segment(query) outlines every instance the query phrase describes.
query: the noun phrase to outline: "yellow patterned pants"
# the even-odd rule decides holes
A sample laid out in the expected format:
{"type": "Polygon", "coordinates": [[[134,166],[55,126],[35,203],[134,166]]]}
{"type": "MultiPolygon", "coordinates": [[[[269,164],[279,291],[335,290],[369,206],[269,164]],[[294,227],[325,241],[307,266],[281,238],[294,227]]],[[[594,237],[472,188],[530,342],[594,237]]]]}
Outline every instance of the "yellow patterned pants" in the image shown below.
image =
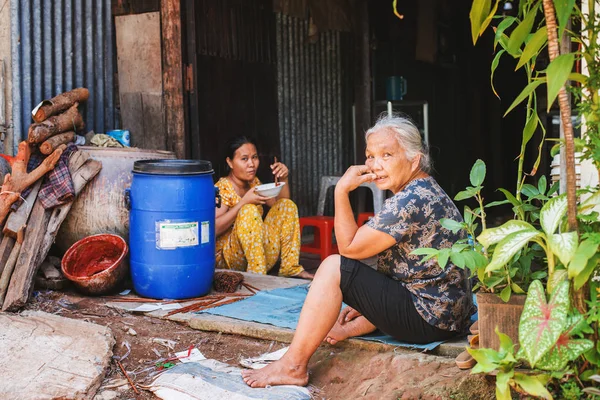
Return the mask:
{"type": "Polygon", "coordinates": [[[251,204],[245,205],[239,211],[228,239],[223,248],[223,260],[226,265],[218,265],[216,267],[265,274],[272,268],[281,255],[280,276],[295,276],[304,270],[299,264],[300,242],[299,220],[297,207],[295,203],[288,199],[280,199],[272,206],[263,222],[257,206],[251,204]]]}

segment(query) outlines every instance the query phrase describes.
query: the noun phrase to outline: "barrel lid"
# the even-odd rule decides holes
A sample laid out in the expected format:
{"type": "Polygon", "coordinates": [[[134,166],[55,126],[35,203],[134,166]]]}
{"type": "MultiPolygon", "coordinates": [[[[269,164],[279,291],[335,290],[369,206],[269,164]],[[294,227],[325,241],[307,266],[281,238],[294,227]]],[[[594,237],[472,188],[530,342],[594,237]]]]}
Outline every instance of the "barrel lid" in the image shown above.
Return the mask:
{"type": "Polygon", "coordinates": [[[159,159],[157,160],[140,160],[134,162],[133,172],[149,174],[164,175],[180,175],[203,174],[213,174],[214,172],[210,161],[198,160],[159,159]]]}

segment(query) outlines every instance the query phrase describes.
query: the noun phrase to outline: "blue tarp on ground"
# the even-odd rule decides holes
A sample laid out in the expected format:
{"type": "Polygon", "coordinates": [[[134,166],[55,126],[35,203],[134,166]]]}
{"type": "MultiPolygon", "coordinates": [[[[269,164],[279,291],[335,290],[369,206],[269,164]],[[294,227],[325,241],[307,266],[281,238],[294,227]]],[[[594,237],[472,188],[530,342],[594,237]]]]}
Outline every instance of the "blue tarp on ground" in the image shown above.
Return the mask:
{"type": "MultiPolygon", "coordinates": [[[[241,301],[200,312],[243,320],[273,325],[292,329],[296,329],[300,313],[308,291],[308,284],[298,286],[267,291],[260,291],[255,295],[241,301]]],[[[426,344],[416,344],[401,342],[384,334],[377,332],[357,338],[359,339],[382,342],[391,345],[431,351],[444,342],[434,342],[426,344]]]]}

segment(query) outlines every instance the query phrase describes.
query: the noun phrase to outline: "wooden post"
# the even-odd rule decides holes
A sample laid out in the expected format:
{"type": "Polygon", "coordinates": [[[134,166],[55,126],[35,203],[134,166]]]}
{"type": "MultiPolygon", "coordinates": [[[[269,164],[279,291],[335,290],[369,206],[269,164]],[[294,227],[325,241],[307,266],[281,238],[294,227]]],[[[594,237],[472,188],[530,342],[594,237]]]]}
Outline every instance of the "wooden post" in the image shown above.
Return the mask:
{"type": "Polygon", "coordinates": [[[180,0],[161,0],[162,51],[163,71],[164,114],[168,149],[174,151],[178,158],[186,158],[184,112],[183,106],[182,49],[181,18],[181,7],[180,0]]]}
{"type": "Polygon", "coordinates": [[[356,22],[354,25],[355,55],[356,60],[354,92],[356,141],[354,158],[357,164],[362,164],[365,160],[365,155],[364,151],[366,144],[364,138],[364,133],[371,125],[371,99],[372,95],[371,84],[370,51],[369,10],[367,1],[363,0],[359,0],[356,4],[354,18],[356,22]]]}

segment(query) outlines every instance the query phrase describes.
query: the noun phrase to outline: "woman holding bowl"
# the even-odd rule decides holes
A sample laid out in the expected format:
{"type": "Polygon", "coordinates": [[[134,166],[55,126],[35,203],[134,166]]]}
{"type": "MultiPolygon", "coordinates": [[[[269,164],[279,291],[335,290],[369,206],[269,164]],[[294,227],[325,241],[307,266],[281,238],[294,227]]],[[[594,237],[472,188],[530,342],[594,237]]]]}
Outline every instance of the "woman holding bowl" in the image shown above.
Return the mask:
{"type": "Polygon", "coordinates": [[[270,166],[276,182],[281,183],[282,189],[276,197],[265,197],[255,190],[261,183],[256,175],[259,167],[259,159],[255,142],[250,138],[243,136],[232,139],[227,148],[228,153],[226,159],[228,174],[217,182],[222,201],[221,207],[216,209],[216,267],[220,268],[266,274],[281,257],[279,276],[285,276],[312,279],[313,274],[306,272],[299,263],[300,243],[299,220],[297,206],[290,198],[290,191],[288,183],[289,170],[282,162],[275,162],[270,166]],[[263,221],[263,205],[269,205],[270,209],[263,221]]]}

